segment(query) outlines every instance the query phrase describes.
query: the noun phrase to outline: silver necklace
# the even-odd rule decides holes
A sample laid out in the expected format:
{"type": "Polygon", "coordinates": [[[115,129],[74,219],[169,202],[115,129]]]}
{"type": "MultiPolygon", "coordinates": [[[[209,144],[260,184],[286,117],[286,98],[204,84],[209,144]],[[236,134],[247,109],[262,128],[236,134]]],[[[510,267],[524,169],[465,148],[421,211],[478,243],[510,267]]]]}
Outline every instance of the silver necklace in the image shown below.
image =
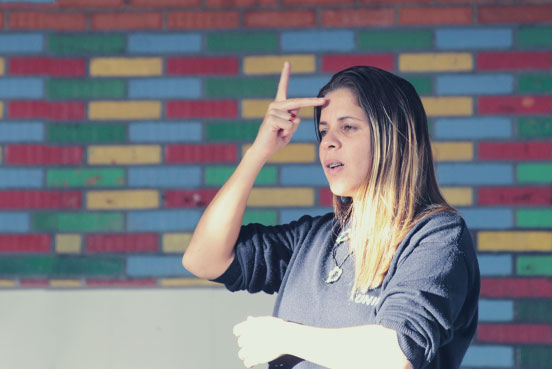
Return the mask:
{"type": "Polygon", "coordinates": [[[336,240],[332,252],[333,259],[335,263],[334,268],[328,273],[328,277],[325,281],[325,283],[330,284],[334,283],[339,280],[343,272],[342,266],[352,253],[350,251],[340,264],[338,262],[336,256],[336,251],[339,246],[345,241],[349,240],[349,229],[346,230],[342,232],[336,240]]]}

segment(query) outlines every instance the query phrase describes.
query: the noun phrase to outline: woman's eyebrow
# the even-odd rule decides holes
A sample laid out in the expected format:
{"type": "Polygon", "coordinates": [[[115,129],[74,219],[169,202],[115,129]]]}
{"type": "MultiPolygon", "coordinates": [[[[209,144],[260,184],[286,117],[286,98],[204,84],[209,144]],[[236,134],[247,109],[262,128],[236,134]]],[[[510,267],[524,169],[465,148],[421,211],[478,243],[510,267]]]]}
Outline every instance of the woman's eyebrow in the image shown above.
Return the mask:
{"type": "MultiPolygon", "coordinates": [[[[351,119],[359,121],[363,121],[363,119],[358,118],[350,116],[346,116],[336,119],[339,121],[343,121],[349,119],[351,119]]],[[[327,125],[329,124],[325,121],[321,121],[320,120],[319,125],[327,125]]]]}

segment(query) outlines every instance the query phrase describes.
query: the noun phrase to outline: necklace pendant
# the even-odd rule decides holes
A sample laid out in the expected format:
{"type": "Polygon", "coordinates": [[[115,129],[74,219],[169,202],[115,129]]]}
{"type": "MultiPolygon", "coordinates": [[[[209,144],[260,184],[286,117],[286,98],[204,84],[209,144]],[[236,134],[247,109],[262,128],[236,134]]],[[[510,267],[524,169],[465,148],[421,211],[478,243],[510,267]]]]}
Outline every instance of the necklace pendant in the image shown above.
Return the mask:
{"type": "Polygon", "coordinates": [[[328,284],[334,283],[335,282],[340,279],[341,275],[342,275],[343,271],[339,266],[336,266],[329,272],[328,277],[325,282],[328,284]]]}

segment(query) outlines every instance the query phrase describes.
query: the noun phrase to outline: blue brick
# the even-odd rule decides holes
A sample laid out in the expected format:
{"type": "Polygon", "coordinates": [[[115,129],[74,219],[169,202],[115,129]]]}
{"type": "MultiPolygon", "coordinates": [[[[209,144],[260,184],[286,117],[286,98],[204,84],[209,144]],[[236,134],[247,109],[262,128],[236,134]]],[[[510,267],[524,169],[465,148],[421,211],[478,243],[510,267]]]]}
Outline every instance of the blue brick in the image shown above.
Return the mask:
{"type": "Polygon", "coordinates": [[[491,29],[484,28],[480,29],[440,29],[436,30],[436,48],[445,49],[503,49],[510,48],[513,43],[513,33],[511,29],[497,28],[499,29],[491,29]]]}
{"type": "Polygon", "coordinates": [[[291,209],[281,210],[280,215],[279,224],[285,224],[289,223],[294,220],[298,220],[300,218],[304,215],[318,216],[326,214],[334,210],[330,207],[320,207],[316,208],[305,208],[291,209]]]}
{"type": "Polygon", "coordinates": [[[201,141],[202,135],[202,125],[198,122],[187,122],[183,123],[179,122],[138,122],[129,124],[129,141],[134,142],[196,142],[201,141]]]}
{"type": "Polygon", "coordinates": [[[129,81],[129,98],[196,98],[200,96],[201,92],[201,81],[196,78],[147,78],[143,79],[133,79],[129,81]]]}
{"type": "Polygon", "coordinates": [[[130,187],[171,188],[193,188],[201,185],[202,173],[200,167],[181,166],[176,167],[146,167],[128,168],[128,182],[130,187]]]}
{"type": "Polygon", "coordinates": [[[449,164],[437,164],[436,169],[438,181],[440,185],[490,185],[513,184],[513,167],[509,164],[490,164],[468,163],[451,163],[449,164]]]}
{"type": "Polygon", "coordinates": [[[15,188],[19,189],[30,188],[38,188],[42,187],[43,177],[44,177],[43,173],[41,169],[0,169],[0,188],[15,188]]]}
{"type": "Polygon", "coordinates": [[[486,118],[470,118],[448,119],[439,119],[434,122],[434,138],[441,139],[478,139],[501,138],[508,138],[512,137],[512,124],[510,119],[494,117],[486,118]]]}
{"type": "Polygon", "coordinates": [[[23,77],[21,78],[4,78],[0,79],[0,98],[25,98],[34,99],[43,97],[43,83],[42,79],[38,78],[27,78],[23,77]]]}
{"type": "Polygon", "coordinates": [[[479,254],[478,259],[480,268],[480,272],[482,276],[507,276],[512,275],[513,268],[512,255],[497,255],[487,254],[483,255],[479,254]]]}
{"type": "Polygon", "coordinates": [[[471,208],[467,209],[459,209],[461,214],[465,220],[470,229],[507,229],[512,228],[514,223],[513,221],[514,215],[512,209],[496,208],[489,209],[487,208],[471,208]]]}
{"type": "Polygon", "coordinates": [[[12,232],[16,233],[27,232],[30,230],[30,221],[28,213],[14,212],[4,212],[0,214],[0,232],[12,232]]]}
{"type": "Polygon", "coordinates": [[[296,77],[295,76],[289,80],[289,97],[316,97],[320,89],[329,82],[331,76],[318,76],[296,77]]]}
{"type": "Polygon", "coordinates": [[[308,119],[302,118],[301,122],[292,138],[292,142],[307,142],[311,143],[313,142],[317,142],[315,134],[314,122],[313,119],[308,119]]]}
{"type": "Polygon", "coordinates": [[[281,183],[284,185],[310,185],[327,186],[328,183],[322,168],[321,165],[290,165],[281,167],[281,183]]]}
{"type": "Polygon", "coordinates": [[[44,136],[44,128],[42,123],[36,122],[21,122],[13,123],[5,122],[0,124],[0,142],[33,142],[42,141],[44,136]]]}
{"type": "Polygon", "coordinates": [[[513,301],[505,300],[493,300],[479,299],[479,321],[484,322],[505,322],[513,320],[514,310],[514,306],[513,301]]]}
{"type": "Polygon", "coordinates": [[[130,256],[127,258],[126,271],[126,275],[134,277],[195,277],[182,266],[182,260],[181,256],[130,256]]]}
{"type": "Polygon", "coordinates": [[[355,47],[354,38],[354,33],[351,31],[294,31],[290,32],[283,32],[281,38],[281,46],[283,51],[351,51],[355,47]]]}
{"type": "Polygon", "coordinates": [[[12,33],[8,34],[0,35],[0,53],[4,54],[7,53],[37,53],[43,51],[44,45],[44,36],[40,34],[17,34],[12,33]]]}
{"type": "Polygon", "coordinates": [[[144,54],[173,53],[191,53],[201,51],[201,36],[198,34],[154,34],[136,33],[128,36],[129,37],[128,48],[129,53],[144,54]]]}
{"type": "Polygon", "coordinates": [[[438,76],[436,82],[437,95],[450,95],[495,94],[508,94],[513,92],[514,86],[514,79],[513,75],[498,74],[494,75],[446,75],[438,76]]]}
{"type": "Polygon", "coordinates": [[[486,368],[494,368],[513,367],[514,361],[514,348],[506,346],[490,345],[481,346],[471,345],[468,349],[466,354],[462,362],[462,367],[479,368],[485,367],[486,368]]]}
{"type": "Polygon", "coordinates": [[[198,222],[202,212],[198,210],[160,210],[156,211],[132,211],[127,214],[127,231],[152,231],[159,232],[182,231],[190,231],[194,229],[198,222]]]}

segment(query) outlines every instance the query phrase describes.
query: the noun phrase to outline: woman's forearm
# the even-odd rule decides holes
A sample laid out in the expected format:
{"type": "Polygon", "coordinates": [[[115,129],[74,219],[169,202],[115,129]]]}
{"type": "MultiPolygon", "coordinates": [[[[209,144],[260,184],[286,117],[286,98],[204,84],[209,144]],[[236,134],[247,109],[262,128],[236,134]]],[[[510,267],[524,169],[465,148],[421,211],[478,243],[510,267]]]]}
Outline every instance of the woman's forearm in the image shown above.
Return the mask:
{"type": "Polygon", "coordinates": [[[258,174],[267,159],[261,155],[257,155],[253,146],[247,151],[233,174],[219,191],[204,212],[197,225],[182,261],[185,268],[199,277],[213,279],[221,275],[228,267],[233,259],[233,249],[239,233],[248,197],[258,174]]]}

